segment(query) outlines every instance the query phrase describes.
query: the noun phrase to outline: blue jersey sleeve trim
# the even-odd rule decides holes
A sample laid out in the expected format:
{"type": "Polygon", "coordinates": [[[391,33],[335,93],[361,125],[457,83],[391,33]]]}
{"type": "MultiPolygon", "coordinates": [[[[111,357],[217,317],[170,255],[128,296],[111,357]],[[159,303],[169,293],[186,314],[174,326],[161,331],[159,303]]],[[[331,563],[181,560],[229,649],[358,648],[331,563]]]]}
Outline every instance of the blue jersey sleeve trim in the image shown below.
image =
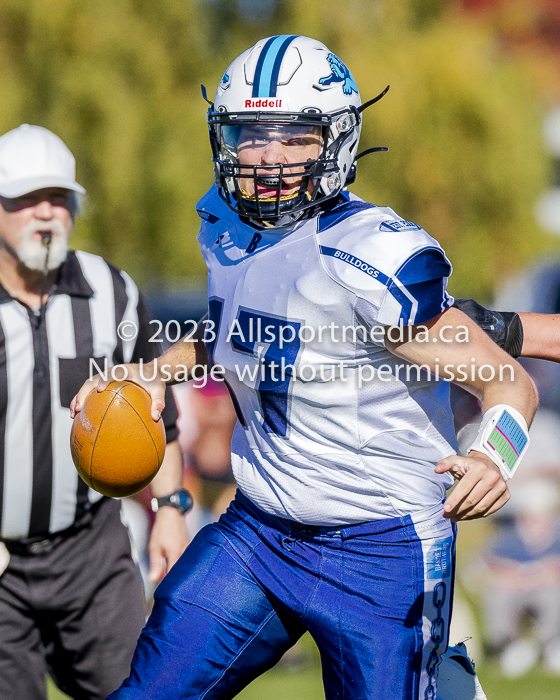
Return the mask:
{"type": "Polygon", "coordinates": [[[318,231],[319,233],[328,229],[351,216],[359,212],[376,207],[376,205],[371,204],[361,201],[344,199],[344,201],[321,215],[318,221],[318,231]]]}
{"type": "Polygon", "coordinates": [[[395,276],[404,286],[413,285],[430,280],[434,280],[442,278],[449,277],[451,273],[451,267],[440,248],[430,247],[419,251],[407,259],[395,273],[395,276]]]}
{"type": "MultiPolygon", "coordinates": [[[[416,301],[417,306],[414,320],[415,324],[424,323],[439,315],[449,306],[445,280],[451,273],[451,267],[442,250],[435,247],[428,247],[419,251],[407,259],[395,273],[394,278],[403,286],[410,297],[416,301]]],[[[392,281],[388,290],[394,295],[393,289],[396,285],[396,281],[392,281]]]]}
{"type": "Polygon", "coordinates": [[[449,306],[448,299],[450,299],[445,292],[445,286],[443,278],[406,286],[406,291],[416,300],[418,305],[414,321],[415,324],[424,323],[434,318],[443,312],[449,306]]]}
{"type": "MultiPolygon", "coordinates": [[[[415,324],[424,323],[439,315],[449,306],[445,280],[450,276],[452,270],[441,249],[434,247],[429,247],[419,251],[407,259],[395,273],[394,278],[405,287],[408,294],[418,303],[414,320],[415,324]]],[[[392,282],[388,290],[392,293],[392,286],[396,283],[392,282]]]]}

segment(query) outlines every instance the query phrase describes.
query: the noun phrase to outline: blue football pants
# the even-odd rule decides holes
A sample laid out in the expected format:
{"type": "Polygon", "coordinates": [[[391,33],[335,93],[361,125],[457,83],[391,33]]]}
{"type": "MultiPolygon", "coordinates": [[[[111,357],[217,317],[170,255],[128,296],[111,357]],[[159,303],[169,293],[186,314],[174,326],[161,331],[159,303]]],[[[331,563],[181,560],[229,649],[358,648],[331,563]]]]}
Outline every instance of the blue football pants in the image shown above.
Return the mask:
{"type": "Polygon", "coordinates": [[[452,595],[455,541],[455,526],[443,517],[441,504],[415,515],[336,528],[307,526],[266,514],[239,492],[222,519],[202,529],[156,591],[153,611],[138,641],[130,676],[109,700],[222,700],[234,697],[252,680],[274,665],[305,631],[310,631],[320,651],[326,700],[436,700],[437,669],[447,645],[452,595]]]}

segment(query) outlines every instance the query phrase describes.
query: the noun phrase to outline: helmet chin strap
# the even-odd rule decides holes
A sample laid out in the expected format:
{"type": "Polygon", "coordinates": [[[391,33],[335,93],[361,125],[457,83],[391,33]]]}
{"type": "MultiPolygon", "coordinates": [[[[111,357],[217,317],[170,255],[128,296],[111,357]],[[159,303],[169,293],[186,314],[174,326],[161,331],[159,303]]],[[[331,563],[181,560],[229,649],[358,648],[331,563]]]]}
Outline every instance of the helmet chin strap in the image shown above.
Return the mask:
{"type": "Polygon", "coordinates": [[[384,97],[390,89],[390,85],[388,85],[382,92],[375,97],[359,106],[357,109],[357,113],[361,113],[366,109],[374,104],[384,97]]]}

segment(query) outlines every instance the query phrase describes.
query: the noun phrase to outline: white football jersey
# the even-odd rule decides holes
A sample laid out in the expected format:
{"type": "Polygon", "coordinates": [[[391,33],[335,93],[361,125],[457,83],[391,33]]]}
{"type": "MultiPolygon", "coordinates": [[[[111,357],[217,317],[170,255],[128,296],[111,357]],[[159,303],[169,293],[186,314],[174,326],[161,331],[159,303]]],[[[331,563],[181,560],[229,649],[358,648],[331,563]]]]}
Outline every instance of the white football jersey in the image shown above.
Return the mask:
{"type": "Polygon", "coordinates": [[[239,418],[232,442],[232,462],[235,478],[242,492],[264,511],[307,524],[340,525],[411,514],[441,502],[453,478],[433,472],[437,461],[457,451],[447,382],[432,380],[386,350],[380,326],[408,326],[430,320],[454,303],[445,288],[452,268],[439,244],[420,227],[397,216],[391,209],[372,205],[347,193],[321,214],[284,229],[257,229],[245,224],[225,206],[213,187],[197,205],[202,222],[199,239],[208,270],[209,315],[215,327],[206,335],[213,363],[223,366],[239,418]]]}

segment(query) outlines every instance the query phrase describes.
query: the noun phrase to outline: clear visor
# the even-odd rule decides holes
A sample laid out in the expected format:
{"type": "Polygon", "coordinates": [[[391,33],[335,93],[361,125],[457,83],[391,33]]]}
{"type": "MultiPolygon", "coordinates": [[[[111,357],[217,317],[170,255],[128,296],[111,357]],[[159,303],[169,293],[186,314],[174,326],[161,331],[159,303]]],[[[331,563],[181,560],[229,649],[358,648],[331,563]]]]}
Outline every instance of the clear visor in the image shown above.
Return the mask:
{"type": "Polygon", "coordinates": [[[265,150],[271,142],[277,142],[294,152],[302,151],[311,147],[321,147],[323,142],[321,126],[279,124],[275,125],[265,124],[250,124],[246,125],[226,125],[221,127],[221,139],[222,147],[236,157],[242,151],[251,149],[256,150],[265,150]]]}

